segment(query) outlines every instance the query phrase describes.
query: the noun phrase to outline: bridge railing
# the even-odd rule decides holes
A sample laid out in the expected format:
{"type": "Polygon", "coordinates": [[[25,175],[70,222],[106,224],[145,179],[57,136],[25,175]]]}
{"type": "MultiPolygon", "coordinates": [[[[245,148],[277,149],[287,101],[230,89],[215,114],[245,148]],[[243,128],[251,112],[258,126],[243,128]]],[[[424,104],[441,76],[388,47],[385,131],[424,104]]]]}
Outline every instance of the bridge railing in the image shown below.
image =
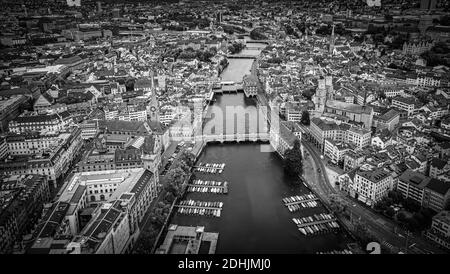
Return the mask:
{"type": "Polygon", "coordinates": [[[243,141],[248,140],[252,141],[261,140],[268,140],[269,138],[269,133],[265,132],[260,133],[240,134],[225,134],[207,135],[203,135],[195,137],[199,140],[203,140],[207,142],[216,141],[243,141]]]}

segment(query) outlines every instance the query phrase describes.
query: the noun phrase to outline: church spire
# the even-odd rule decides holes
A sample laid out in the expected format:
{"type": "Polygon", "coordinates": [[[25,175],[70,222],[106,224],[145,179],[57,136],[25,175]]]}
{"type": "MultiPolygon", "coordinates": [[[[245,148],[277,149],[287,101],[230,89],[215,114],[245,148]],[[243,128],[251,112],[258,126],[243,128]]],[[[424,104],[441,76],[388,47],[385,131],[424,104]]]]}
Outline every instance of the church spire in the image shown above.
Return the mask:
{"type": "Polygon", "coordinates": [[[335,25],[333,21],[333,23],[331,37],[330,36],[329,52],[331,54],[333,54],[334,49],[335,37],[335,25]]]}

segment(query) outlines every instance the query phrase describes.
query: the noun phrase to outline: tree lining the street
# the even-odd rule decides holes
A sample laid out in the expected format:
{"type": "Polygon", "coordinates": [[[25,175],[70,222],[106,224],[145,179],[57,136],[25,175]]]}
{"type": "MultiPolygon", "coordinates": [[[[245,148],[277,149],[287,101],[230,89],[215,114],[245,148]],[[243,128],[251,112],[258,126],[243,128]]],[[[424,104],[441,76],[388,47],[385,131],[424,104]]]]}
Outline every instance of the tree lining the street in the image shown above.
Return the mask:
{"type": "Polygon", "coordinates": [[[302,155],[301,151],[300,142],[297,138],[294,142],[293,148],[285,151],[283,164],[284,168],[284,172],[289,176],[297,178],[297,177],[301,176],[303,170],[302,155]]]}
{"type": "Polygon", "coordinates": [[[302,113],[301,119],[301,123],[304,125],[310,125],[310,115],[308,111],[306,110],[305,109],[302,113]]]}
{"type": "Polygon", "coordinates": [[[375,204],[374,209],[379,212],[396,222],[405,227],[409,230],[414,231],[421,231],[431,226],[432,217],[436,214],[432,209],[423,208],[414,201],[410,199],[404,199],[401,193],[396,190],[388,191],[388,195],[375,204]],[[393,207],[396,205],[402,205],[403,209],[397,212],[393,207]]]}

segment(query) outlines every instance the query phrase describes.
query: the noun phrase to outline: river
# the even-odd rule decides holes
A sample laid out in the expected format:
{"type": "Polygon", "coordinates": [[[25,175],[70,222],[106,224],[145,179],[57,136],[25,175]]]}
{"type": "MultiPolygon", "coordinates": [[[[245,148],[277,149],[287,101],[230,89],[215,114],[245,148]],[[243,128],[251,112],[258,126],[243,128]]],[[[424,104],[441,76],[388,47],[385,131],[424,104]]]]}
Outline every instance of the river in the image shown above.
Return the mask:
{"type": "MultiPolygon", "coordinates": [[[[170,223],[181,225],[198,226],[205,226],[205,231],[219,233],[219,238],[216,253],[237,253],[242,254],[265,253],[312,253],[346,248],[348,241],[346,234],[342,232],[305,237],[298,230],[292,218],[327,212],[322,206],[310,209],[304,209],[294,213],[289,212],[282,202],[282,198],[310,192],[305,186],[284,175],[282,161],[276,152],[264,152],[271,151],[270,144],[248,142],[244,143],[208,144],[199,157],[198,161],[205,163],[226,163],[223,174],[213,174],[195,173],[198,179],[221,181],[229,181],[229,194],[221,194],[187,193],[185,199],[205,201],[220,201],[224,203],[221,218],[183,215],[176,213],[170,223]]],[[[255,103],[246,99],[243,93],[216,95],[216,100],[211,108],[226,109],[237,106],[250,115],[256,112],[255,103]]],[[[222,73],[223,80],[242,81],[242,76],[250,71],[253,59],[230,59],[230,64],[222,73]]],[[[242,112],[233,116],[223,115],[223,119],[211,120],[207,122],[205,128],[214,128],[216,133],[222,132],[231,133],[241,127],[243,122],[246,132],[254,119],[237,119],[239,124],[232,128],[214,124],[221,120],[233,120],[236,124],[236,116],[244,116],[242,112]]]]}

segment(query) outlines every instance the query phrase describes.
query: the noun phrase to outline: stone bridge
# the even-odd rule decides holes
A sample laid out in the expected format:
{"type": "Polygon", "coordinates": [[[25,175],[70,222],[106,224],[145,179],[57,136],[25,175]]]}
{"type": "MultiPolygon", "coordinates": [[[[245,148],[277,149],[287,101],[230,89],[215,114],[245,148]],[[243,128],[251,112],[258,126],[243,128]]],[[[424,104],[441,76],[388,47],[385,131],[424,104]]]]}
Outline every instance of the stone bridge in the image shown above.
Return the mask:
{"type": "Polygon", "coordinates": [[[270,140],[270,136],[268,132],[264,132],[262,133],[252,133],[242,134],[238,133],[234,134],[219,134],[203,135],[197,136],[195,137],[195,141],[202,141],[207,143],[210,142],[235,142],[254,141],[252,142],[261,141],[268,141],[270,140]]]}
{"type": "Polygon", "coordinates": [[[227,58],[230,59],[257,59],[257,56],[253,55],[239,54],[235,55],[227,55],[227,58]]]}

